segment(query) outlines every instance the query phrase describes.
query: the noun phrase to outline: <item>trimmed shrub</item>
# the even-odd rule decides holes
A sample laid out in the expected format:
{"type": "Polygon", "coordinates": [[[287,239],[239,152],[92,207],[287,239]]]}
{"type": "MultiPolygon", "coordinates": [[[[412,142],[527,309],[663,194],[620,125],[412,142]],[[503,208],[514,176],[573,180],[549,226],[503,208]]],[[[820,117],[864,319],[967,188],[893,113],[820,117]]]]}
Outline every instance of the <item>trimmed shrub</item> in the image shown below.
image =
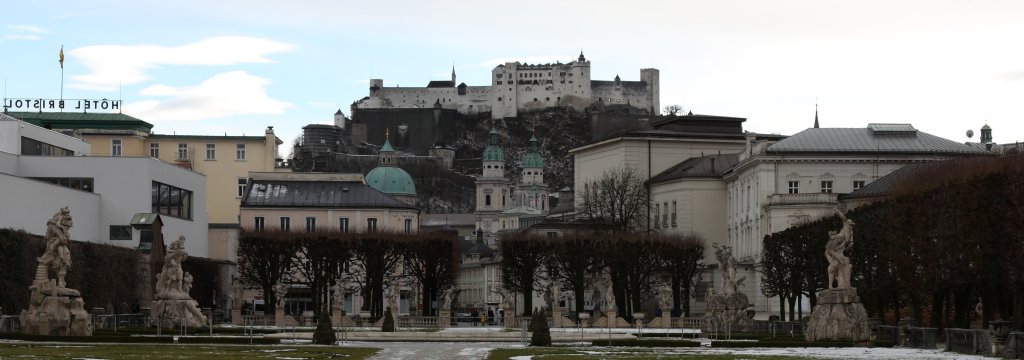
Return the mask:
{"type": "Polygon", "coordinates": [[[394,320],[392,316],[391,308],[386,306],[384,313],[384,318],[382,323],[382,327],[381,332],[395,332],[395,327],[394,320]]]}
{"type": "Polygon", "coordinates": [[[337,339],[332,326],[330,317],[327,315],[326,311],[321,311],[318,317],[318,321],[317,326],[314,332],[313,339],[313,344],[332,345],[336,343],[337,339]]]}
{"type": "Polygon", "coordinates": [[[534,329],[529,346],[551,346],[551,339],[550,332],[546,317],[546,313],[544,309],[540,309],[533,317],[531,324],[534,329]]]}

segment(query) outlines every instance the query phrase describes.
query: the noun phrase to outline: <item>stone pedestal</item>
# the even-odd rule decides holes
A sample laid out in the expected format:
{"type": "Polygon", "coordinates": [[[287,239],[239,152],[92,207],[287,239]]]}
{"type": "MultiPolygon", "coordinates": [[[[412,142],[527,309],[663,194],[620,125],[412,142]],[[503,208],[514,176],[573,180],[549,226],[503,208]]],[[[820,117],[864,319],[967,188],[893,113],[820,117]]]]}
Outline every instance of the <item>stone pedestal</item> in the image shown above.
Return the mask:
{"type": "Polygon", "coordinates": [[[817,295],[817,304],[813,310],[805,332],[806,341],[826,340],[867,341],[870,335],[867,313],[860,301],[855,288],[847,288],[845,289],[833,289],[821,291],[817,295]]]}
{"type": "Polygon", "coordinates": [[[647,326],[650,328],[671,328],[671,309],[661,309],[661,316],[651,321],[647,326]]]}
{"type": "Polygon", "coordinates": [[[66,288],[58,288],[54,280],[45,280],[45,268],[43,268],[44,274],[43,280],[38,277],[30,288],[31,292],[30,306],[28,310],[23,310],[19,316],[22,332],[26,334],[43,335],[91,336],[93,332],[91,317],[84,308],[84,303],[78,291],[66,288]]]}
{"type": "Polygon", "coordinates": [[[628,328],[633,327],[622,318],[617,316],[617,312],[613,310],[607,312],[605,316],[601,318],[594,322],[593,327],[598,328],[628,328]]]}
{"type": "Polygon", "coordinates": [[[157,321],[161,322],[159,326],[179,327],[184,323],[185,326],[191,328],[198,328],[207,326],[207,317],[198,309],[198,304],[195,300],[187,299],[165,299],[152,302],[152,307],[153,321],[157,321]]]}
{"type": "Polygon", "coordinates": [[[449,328],[451,325],[451,311],[448,309],[439,309],[438,312],[438,324],[440,328],[449,328]]]}
{"type": "Polygon", "coordinates": [[[331,319],[332,325],[336,326],[341,325],[343,314],[344,316],[344,312],[343,310],[339,308],[334,308],[331,314],[331,319]]]}
{"type": "Polygon", "coordinates": [[[285,326],[286,324],[285,315],[285,311],[284,307],[276,307],[275,310],[275,326],[285,326]]]}
{"type": "Polygon", "coordinates": [[[237,325],[242,325],[243,323],[242,311],[240,308],[236,308],[231,310],[231,318],[232,324],[237,325]]]}

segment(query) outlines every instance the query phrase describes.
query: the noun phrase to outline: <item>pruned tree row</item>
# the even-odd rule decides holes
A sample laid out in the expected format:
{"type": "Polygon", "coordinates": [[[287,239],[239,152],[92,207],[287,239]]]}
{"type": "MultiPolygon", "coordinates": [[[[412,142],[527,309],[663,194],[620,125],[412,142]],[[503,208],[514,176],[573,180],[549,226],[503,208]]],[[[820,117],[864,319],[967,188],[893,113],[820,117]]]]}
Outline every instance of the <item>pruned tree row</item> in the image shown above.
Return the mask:
{"type": "Polygon", "coordinates": [[[306,285],[312,292],[313,307],[318,313],[329,312],[331,289],[340,282],[347,286],[353,285],[363,298],[361,310],[370,312],[373,317],[383,316],[385,306],[385,289],[397,283],[417,283],[421,293],[417,297],[424,315],[433,315],[432,303],[447,289],[455,285],[459,259],[456,235],[442,232],[411,234],[378,233],[368,234],[345,233],[336,231],[319,231],[310,233],[242,231],[239,238],[238,255],[238,273],[243,284],[250,288],[261,289],[268,304],[273,303],[277,297],[274,286],[280,282],[306,285]]]}
{"type": "MultiPolygon", "coordinates": [[[[969,159],[930,164],[922,168],[895,188],[890,199],[857,208],[846,215],[856,222],[854,235],[856,242],[849,255],[853,263],[853,283],[870,315],[891,321],[910,315],[919,325],[968,328],[972,319],[986,322],[996,319],[1013,320],[1015,328],[1024,328],[1024,248],[1024,233],[1020,230],[1024,221],[1024,158],[1020,154],[999,157],[969,159]]],[[[813,302],[815,292],[826,287],[825,271],[827,264],[822,254],[829,231],[840,228],[839,218],[832,216],[772,234],[764,238],[762,293],[789,301],[805,295],[813,302]]]]}

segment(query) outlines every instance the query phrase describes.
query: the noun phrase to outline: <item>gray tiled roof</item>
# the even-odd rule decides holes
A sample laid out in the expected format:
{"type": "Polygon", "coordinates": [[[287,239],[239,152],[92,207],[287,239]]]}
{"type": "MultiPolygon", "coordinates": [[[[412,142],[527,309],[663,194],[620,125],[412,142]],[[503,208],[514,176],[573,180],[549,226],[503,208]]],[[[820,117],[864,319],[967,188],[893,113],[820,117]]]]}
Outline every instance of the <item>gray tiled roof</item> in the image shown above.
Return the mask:
{"type": "Polygon", "coordinates": [[[388,196],[360,182],[311,181],[252,180],[241,203],[241,207],[298,207],[321,208],[392,208],[415,209],[415,208],[388,196]]]}
{"type": "Polygon", "coordinates": [[[872,124],[865,128],[810,128],[782,140],[768,147],[767,153],[818,152],[825,152],[886,153],[890,152],[907,153],[952,154],[975,154],[984,152],[966,145],[916,130],[906,124],[872,124]]]}
{"type": "Polygon", "coordinates": [[[895,171],[867,184],[863,187],[848,194],[839,195],[841,199],[866,197],[885,196],[891,193],[898,185],[903,183],[922,170],[935,166],[940,166],[946,162],[939,162],[919,163],[906,165],[895,171]]]}
{"type": "Polygon", "coordinates": [[[656,175],[649,180],[650,183],[658,183],[682,178],[703,177],[718,177],[738,162],[739,153],[734,153],[730,154],[721,154],[690,158],[656,175]]]}
{"type": "Polygon", "coordinates": [[[476,219],[474,214],[421,214],[419,219],[420,221],[420,226],[440,227],[443,226],[475,226],[476,219]]]}

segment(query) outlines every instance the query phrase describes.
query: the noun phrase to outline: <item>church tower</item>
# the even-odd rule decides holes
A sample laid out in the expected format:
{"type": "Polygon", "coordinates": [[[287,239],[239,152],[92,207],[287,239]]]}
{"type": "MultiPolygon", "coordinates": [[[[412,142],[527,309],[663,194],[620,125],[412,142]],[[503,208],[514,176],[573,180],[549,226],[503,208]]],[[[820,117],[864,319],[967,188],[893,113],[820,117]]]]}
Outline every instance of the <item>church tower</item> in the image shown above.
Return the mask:
{"type": "Polygon", "coordinates": [[[547,213],[548,207],[547,200],[549,191],[547,186],[544,182],[544,163],[542,158],[539,153],[538,141],[534,133],[530,140],[530,149],[524,156],[522,160],[522,179],[518,187],[518,194],[520,198],[520,203],[524,206],[542,211],[547,213]]]}
{"type": "Polygon", "coordinates": [[[499,216],[501,212],[510,208],[512,204],[511,181],[505,177],[504,168],[505,162],[503,149],[498,143],[498,131],[493,126],[489,134],[488,144],[485,148],[482,155],[482,174],[476,180],[476,204],[475,211],[477,228],[484,232],[484,236],[491,244],[497,231],[501,229],[499,222],[499,216]]]}

